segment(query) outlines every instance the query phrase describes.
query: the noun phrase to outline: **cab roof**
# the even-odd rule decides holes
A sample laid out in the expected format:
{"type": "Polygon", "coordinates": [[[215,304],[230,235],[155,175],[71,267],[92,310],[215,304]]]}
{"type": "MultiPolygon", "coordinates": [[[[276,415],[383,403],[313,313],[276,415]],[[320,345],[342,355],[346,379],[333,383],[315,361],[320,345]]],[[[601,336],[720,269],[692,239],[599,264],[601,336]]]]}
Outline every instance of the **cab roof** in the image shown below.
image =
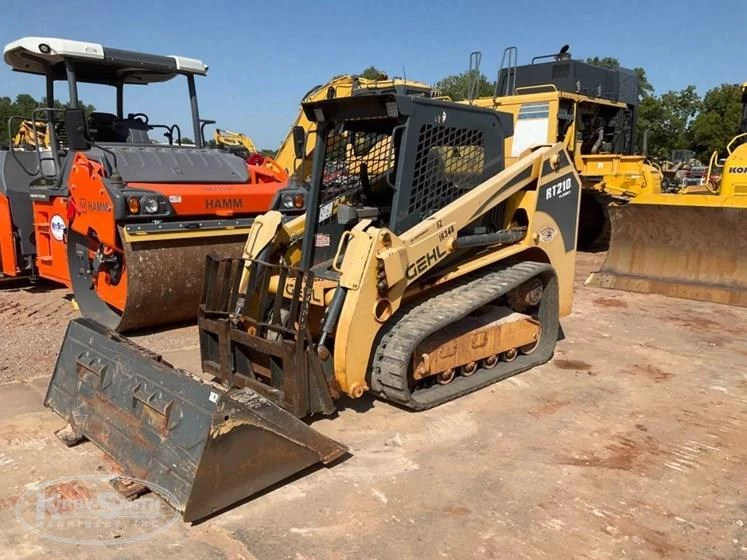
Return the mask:
{"type": "Polygon", "coordinates": [[[121,83],[134,84],[142,84],[167,81],[179,74],[186,75],[192,74],[203,75],[207,73],[208,67],[200,60],[186,57],[157,55],[111,48],[99,44],[58,38],[40,37],[24,37],[6,45],[3,51],[4,61],[16,71],[49,76],[56,80],[66,80],[65,58],[73,61],[75,66],[76,80],[82,82],[116,85],[121,83]]]}

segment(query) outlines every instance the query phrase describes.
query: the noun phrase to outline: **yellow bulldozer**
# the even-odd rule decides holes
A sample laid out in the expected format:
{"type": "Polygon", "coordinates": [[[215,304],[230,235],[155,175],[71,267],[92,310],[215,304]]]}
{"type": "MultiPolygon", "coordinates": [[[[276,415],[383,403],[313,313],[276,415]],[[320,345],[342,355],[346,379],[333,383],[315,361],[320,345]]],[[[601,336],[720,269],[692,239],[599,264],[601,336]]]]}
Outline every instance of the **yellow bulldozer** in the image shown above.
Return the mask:
{"type": "Polygon", "coordinates": [[[13,137],[11,144],[13,149],[24,150],[29,151],[39,149],[49,149],[50,143],[50,136],[47,123],[45,122],[22,119],[19,123],[17,130],[13,137]]]}
{"type": "Polygon", "coordinates": [[[527,150],[505,166],[503,148],[514,127],[510,114],[423,97],[391,93],[327,99],[303,103],[303,117],[314,125],[313,162],[304,215],[290,219],[273,210],[253,221],[242,258],[208,258],[198,322],[203,373],[175,369],[158,356],[87,318],[69,324],[45,402],[69,423],[59,434],[69,445],[88,438],[121,465],[127,475],[149,484],[190,522],[212,515],[317,463],[330,464],[347,453],[345,446],[314,431],[308,423],[315,417],[332,414],[340,397],[359,398],[367,392],[415,411],[433,407],[550,360],[560,333],[559,319],[571,311],[581,183],[570,155],[560,142],[527,150]]]}
{"type": "MultiPolygon", "coordinates": [[[[624,203],[642,193],[660,191],[662,178],[661,171],[647,161],[646,157],[636,154],[635,144],[638,98],[638,79],[634,71],[623,68],[604,68],[573,59],[566,44],[558,53],[533,57],[530,64],[517,65],[518,51],[515,46],[505,49],[497,76],[494,95],[489,97],[474,97],[475,87],[469,87],[470,94],[465,103],[509,113],[514,117],[515,135],[506,138],[505,152],[508,164],[516,160],[523,151],[532,145],[561,142],[571,156],[583,183],[579,237],[579,248],[586,249],[606,245],[609,234],[608,206],[611,202],[624,203]]],[[[469,76],[480,76],[478,52],[471,54],[469,76]]]]}
{"type": "Polygon", "coordinates": [[[717,151],[713,153],[702,185],[687,187],[675,193],[657,192],[638,195],[629,205],[611,208],[612,232],[610,247],[603,267],[588,278],[587,283],[603,287],[742,306],[747,306],[747,241],[742,233],[747,213],[747,82],[742,87],[742,118],[739,132],[726,147],[726,158],[721,160],[717,151]]]}

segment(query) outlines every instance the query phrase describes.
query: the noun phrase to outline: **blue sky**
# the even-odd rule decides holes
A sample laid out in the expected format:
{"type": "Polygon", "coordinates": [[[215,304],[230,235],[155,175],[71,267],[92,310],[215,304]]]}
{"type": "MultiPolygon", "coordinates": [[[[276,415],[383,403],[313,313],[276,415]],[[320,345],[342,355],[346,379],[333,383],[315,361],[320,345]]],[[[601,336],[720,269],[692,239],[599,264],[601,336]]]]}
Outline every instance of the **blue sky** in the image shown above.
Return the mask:
{"type": "MultiPolygon", "coordinates": [[[[202,117],[216,119],[221,127],[245,132],[264,148],[276,148],[288,130],[302,94],[336,74],[358,72],[372,64],[400,77],[404,65],[408,77],[431,83],[446,75],[464,71],[470,51],[483,50],[482,71],[493,79],[504,46],[517,45],[521,64],[535,55],[553,52],[568,42],[575,57],[615,56],[627,67],[643,66],[658,92],[694,84],[701,93],[718,83],[747,81],[747,6],[744,0],[722,0],[700,5],[697,14],[687,4],[665,0],[624,0],[613,3],[585,0],[517,2],[454,0],[376,0],[365,2],[324,1],[246,2],[239,0],[183,1],[85,0],[3,0],[0,15],[0,43],[4,44],[25,35],[54,36],[101,43],[111,47],[200,58],[211,67],[207,78],[197,80],[202,117]]],[[[153,121],[188,123],[186,84],[181,82],[134,93],[125,110],[149,112],[153,121]]],[[[43,80],[12,72],[3,64],[0,70],[0,96],[13,96],[23,91],[42,97],[43,80]]],[[[113,93],[101,88],[81,91],[83,99],[101,110],[113,110],[113,93]]]]}

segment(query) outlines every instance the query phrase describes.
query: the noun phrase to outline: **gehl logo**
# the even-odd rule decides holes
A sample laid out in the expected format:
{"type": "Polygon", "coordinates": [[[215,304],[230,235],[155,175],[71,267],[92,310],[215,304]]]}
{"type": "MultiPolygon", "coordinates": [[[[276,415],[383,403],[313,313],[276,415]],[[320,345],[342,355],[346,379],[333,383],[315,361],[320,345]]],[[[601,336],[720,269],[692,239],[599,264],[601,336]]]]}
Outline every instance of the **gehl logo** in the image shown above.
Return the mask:
{"type": "Polygon", "coordinates": [[[440,246],[436,246],[435,248],[420,257],[413,263],[408,266],[406,272],[406,276],[408,280],[412,280],[417,276],[425,272],[445,257],[446,253],[442,251],[440,246]]]}
{"type": "Polygon", "coordinates": [[[740,167],[730,167],[728,171],[733,174],[742,174],[747,173],[747,167],[743,166],[738,166],[740,167]]]}
{"type": "Polygon", "coordinates": [[[210,210],[227,209],[241,209],[243,206],[243,200],[239,198],[230,198],[226,199],[207,199],[205,202],[205,208],[210,210]]]}

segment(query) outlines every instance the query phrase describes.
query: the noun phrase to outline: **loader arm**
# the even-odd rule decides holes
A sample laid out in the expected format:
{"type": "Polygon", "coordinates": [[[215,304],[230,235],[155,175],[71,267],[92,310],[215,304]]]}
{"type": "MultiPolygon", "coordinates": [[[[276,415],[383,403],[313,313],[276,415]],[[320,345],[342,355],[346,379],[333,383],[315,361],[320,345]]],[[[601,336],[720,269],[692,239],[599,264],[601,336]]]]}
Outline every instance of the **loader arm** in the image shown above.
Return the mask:
{"type": "MultiPolygon", "coordinates": [[[[512,231],[497,232],[491,238],[489,233],[481,239],[467,239],[464,235],[460,240],[459,231],[540,178],[541,163],[547,161],[553,170],[558,170],[561,162],[560,153],[564,148],[560,143],[554,146],[542,146],[532,151],[497,175],[491,178],[403,234],[400,238],[405,247],[398,249],[388,249],[377,255],[378,259],[384,262],[389,286],[406,279],[408,287],[413,284],[434,265],[466,243],[499,244],[510,244],[509,239],[520,240],[526,232],[512,231]],[[386,266],[390,259],[396,259],[401,263],[407,263],[403,272],[397,273],[392,265],[386,266]]],[[[401,265],[397,270],[402,271],[401,265]]]]}

